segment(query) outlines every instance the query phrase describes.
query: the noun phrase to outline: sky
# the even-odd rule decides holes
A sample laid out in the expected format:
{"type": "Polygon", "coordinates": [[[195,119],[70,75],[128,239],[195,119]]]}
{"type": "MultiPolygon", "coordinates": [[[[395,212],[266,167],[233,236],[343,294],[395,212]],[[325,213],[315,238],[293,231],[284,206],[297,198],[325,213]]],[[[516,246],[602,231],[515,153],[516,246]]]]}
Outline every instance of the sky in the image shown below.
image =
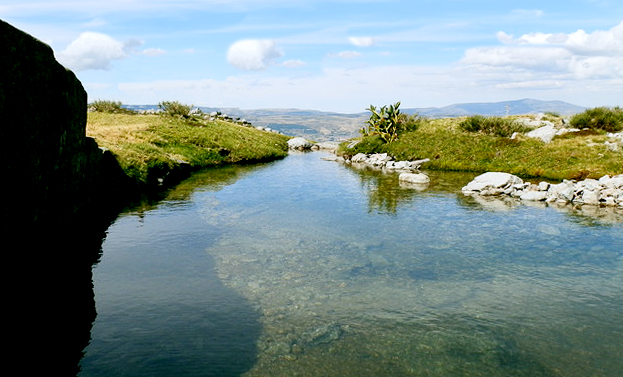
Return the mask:
{"type": "Polygon", "coordinates": [[[131,105],[176,101],[195,106],[250,109],[271,108],[292,108],[353,113],[364,112],[370,105],[381,106],[401,101],[401,108],[439,107],[458,103],[507,101],[528,98],[563,101],[586,107],[623,106],[623,3],[619,0],[335,0],[1,0],[0,18],[50,45],[58,61],[75,73],[87,91],[89,100],[109,100],[131,105]]]}

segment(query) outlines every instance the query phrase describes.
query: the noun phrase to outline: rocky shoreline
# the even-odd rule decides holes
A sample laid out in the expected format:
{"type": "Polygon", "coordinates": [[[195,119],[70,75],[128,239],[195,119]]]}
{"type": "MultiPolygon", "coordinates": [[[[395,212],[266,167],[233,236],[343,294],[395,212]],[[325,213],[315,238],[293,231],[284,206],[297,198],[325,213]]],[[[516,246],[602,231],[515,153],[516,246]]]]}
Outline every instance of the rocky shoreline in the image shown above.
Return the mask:
{"type": "MultiPolygon", "coordinates": [[[[467,196],[510,198],[525,202],[536,202],[564,204],[575,204],[623,209],[623,174],[614,176],[604,176],[598,179],[586,179],[581,181],[567,180],[554,184],[542,181],[537,184],[523,181],[520,177],[505,172],[488,172],[478,176],[471,182],[462,188],[462,193],[467,196]]],[[[427,186],[430,180],[426,174],[420,172],[420,167],[431,159],[425,159],[410,161],[395,161],[386,153],[369,154],[359,153],[349,158],[345,158],[338,156],[325,157],[324,159],[348,164],[355,167],[376,169],[389,172],[399,172],[399,182],[427,186]]],[[[301,138],[296,138],[289,141],[290,149],[325,149],[334,153],[337,148],[337,143],[330,143],[324,147],[301,138]]]]}
{"type": "Polygon", "coordinates": [[[537,184],[525,182],[520,178],[512,174],[500,172],[488,172],[478,176],[472,181],[462,188],[463,194],[468,195],[491,196],[508,196],[523,201],[570,204],[577,204],[623,208],[623,174],[611,177],[607,175],[597,179],[587,179],[580,181],[565,180],[561,183],[553,184],[546,182],[541,182],[537,184]]]}

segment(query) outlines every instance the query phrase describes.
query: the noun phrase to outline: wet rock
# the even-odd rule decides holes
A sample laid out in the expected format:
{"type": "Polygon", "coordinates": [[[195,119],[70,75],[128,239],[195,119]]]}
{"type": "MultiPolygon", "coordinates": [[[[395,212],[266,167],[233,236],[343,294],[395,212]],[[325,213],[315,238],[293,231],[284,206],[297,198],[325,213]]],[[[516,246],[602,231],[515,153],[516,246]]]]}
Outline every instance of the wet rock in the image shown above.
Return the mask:
{"type": "Polygon", "coordinates": [[[399,175],[399,181],[408,183],[419,184],[428,184],[430,183],[430,179],[427,174],[419,173],[408,173],[404,172],[399,175]]]}

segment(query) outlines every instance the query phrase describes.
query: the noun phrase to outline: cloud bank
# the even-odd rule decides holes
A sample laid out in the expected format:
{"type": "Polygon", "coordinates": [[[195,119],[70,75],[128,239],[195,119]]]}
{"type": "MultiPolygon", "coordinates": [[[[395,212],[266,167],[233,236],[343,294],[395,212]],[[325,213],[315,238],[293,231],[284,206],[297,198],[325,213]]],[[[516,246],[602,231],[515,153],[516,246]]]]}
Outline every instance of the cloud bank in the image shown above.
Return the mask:
{"type": "Polygon", "coordinates": [[[567,34],[529,33],[516,38],[503,32],[497,34],[498,40],[505,46],[475,48],[467,50],[462,60],[463,64],[478,66],[485,68],[510,68],[548,72],[565,76],[570,76],[578,79],[623,78],[623,21],[609,30],[599,30],[589,33],[582,30],[567,34]]]}

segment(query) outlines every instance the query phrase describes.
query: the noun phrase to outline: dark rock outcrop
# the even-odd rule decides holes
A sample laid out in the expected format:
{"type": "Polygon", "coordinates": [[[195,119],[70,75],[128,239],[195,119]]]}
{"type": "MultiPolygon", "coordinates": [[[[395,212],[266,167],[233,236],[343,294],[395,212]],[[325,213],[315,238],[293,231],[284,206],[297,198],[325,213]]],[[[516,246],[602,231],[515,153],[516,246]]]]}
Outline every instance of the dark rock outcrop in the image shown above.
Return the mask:
{"type": "Polygon", "coordinates": [[[3,264],[11,274],[6,274],[4,309],[8,330],[4,337],[10,351],[5,360],[18,368],[17,374],[39,375],[44,374],[76,375],[82,350],[89,342],[91,324],[95,317],[91,267],[98,258],[106,229],[117,213],[110,206],[115,203],[117,193],[127,191],[125,177],[114,158],[101,151],[93,139],[86,137],[87,94],[76,76],[57,62],[50,46],[0,20],[0,138],[2,145],[0,156],[2,170],[1,203],[3,264]]]}
{"type": "Polygon", "coordinates": [[[44,227],[68,220],[88,206],[94,198],[94,189],[100,189],[104,178],[99,174],[103,155],[94,140],[86,137],[87,95],[82,85],[75,75],[56,61],[52,49],[44,43],[0,20],[0,112],[0,139],[3,143],[1,158],[3,170],[2,211],[3,223],[12,225],[19,230],[25,227],[44,227]]]}

